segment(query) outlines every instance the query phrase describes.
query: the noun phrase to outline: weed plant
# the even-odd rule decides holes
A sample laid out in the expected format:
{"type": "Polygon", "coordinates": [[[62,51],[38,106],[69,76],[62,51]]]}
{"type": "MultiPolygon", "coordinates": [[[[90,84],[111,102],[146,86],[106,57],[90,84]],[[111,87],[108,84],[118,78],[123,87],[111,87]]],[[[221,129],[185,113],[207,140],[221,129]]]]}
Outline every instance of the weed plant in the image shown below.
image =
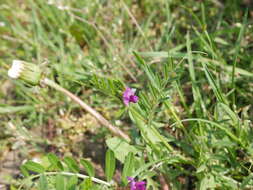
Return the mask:
{"type": "Polygon", "coordinates": [[[32,0],[10,1],[0,0],[0,79],[1,83],[0,100],[0,161],[3,167],[8,155],[13,151],[17,154],[20,171],[17,177],[1,171],[0,180],[9,185],[11,189],[65,190],[108,189],[135,189],[128,181],[145,181],[147,190],[220,189],[253,189],[252,169],[253,159],[252,107],[253,77],[252,47],[253,43],[253,16],[252,1],[227,0],[223,1],[213,0],[200,1],[192,0],[185,1],[179,0],[144,0],[140,1],[128,0],[64,0],[58,1],[32,0]],[[49,87],[28,85],[19,80],[10,80],[6,74],[15,58],[36,64],[43,70],[43,75],[79,97],[103,115],[113,124],[130,136],[131,142],[115,136],[61,92],[56,91],[49,87]],[[87,150],[88,142],[93,142],[96,146],[103,145],[107,150],[89,159],[82,149],[87,150]],[[123,101],[123,92],[128,87],[134,89],[139,101],[125,105],[123,101]]]}

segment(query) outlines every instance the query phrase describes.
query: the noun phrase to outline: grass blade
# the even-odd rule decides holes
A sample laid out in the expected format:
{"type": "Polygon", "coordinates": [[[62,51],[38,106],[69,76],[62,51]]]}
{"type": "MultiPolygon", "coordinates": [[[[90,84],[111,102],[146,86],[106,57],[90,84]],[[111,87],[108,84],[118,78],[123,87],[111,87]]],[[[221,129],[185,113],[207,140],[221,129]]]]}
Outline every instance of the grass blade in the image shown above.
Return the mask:
{"type": "MultiPolygon", "coordinates": [[[[236,67],[238,54],[241,46],[241,43],[243,36],[244,35],[247,22],[248,10],[247,10],[244,16],[243,23],[240,30],[236,43],[235,47],[235,51],[233,64],[232,73],[232,89],[235,89],[236,88],[235,81],[235,69],[236,67]]],[[[234,90],[233,94],[232,98],[233,96],[233,105],[234,107],[236,102],[235,97],[235,91],[237,90],[234,90]]]]}
{"type": "Polygon", "coordinates": [[[201,94],[198,86],[197,85],[196,77],[195,72],[193,61],[191,46],[190,37],[188,32],[186,38],[187,47],[187,51],[189,67],[190,78],[192,83],[192,89],[194,101],[195,101],[197,106],[196,109],[198,117],[202,117],[201,116],[203,112],[205,116],[206,114],[206,109],[204,104],[202,100],[201,94]]]}
{"type": "Polygon", "coordinates": [[[210,84],[215,95],[218,101],[223,103],[227,105],[228,105],[228,102],[221,90],[216,83],[212,75],[208,69],[205,63],[202,63],[202,65],[204,69],[204,71],[209,83],[210,84]]]}

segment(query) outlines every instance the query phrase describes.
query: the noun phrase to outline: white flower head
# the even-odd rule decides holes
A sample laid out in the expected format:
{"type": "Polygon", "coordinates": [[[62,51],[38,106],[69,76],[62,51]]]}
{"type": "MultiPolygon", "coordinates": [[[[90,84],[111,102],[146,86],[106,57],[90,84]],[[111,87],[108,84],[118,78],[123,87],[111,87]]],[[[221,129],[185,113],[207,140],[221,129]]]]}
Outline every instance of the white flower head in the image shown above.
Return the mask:
{"type": "Polygon", "coordinates": [[[5,22],[0,22],[0,27],[4,27],[6,25],[5,22]]]}
{"type": "Polygon", "coordinates": [[[40,67],[35,64],[26,62],[21,60],[13,60],[12,65],[8,72],[8,76],[13,79],[19,79],[31,85],[38,85],[40,82],[42,76],[42,72],[40,68],[40,67]]]}
{"type": "Polygon", "coordinates": [[[13,60],[12,65],[13,66],[9,69],[8,74],[9,77],[15,79],[19,78],[23,68],[24,68],[24,66],[23,61],[17,60],[13,60]]]}

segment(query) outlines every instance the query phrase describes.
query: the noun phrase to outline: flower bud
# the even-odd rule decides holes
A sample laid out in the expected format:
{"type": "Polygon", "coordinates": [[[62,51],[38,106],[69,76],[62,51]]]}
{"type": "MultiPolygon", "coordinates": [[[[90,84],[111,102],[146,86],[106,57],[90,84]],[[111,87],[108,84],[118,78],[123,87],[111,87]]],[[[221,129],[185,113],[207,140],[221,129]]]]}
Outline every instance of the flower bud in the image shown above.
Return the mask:
{"type": "Polygon", "coordinates": [[[42,72],[39,66],[36,65],[32,63],[28,63],[24,61],[18,60],[13,60],[12,65],[13,66],[9,69],[8,74],[9,77],[15,79],[19,79],[31,85],[35,85],[34,86],[39,84],[42,76],[42,72]]]}

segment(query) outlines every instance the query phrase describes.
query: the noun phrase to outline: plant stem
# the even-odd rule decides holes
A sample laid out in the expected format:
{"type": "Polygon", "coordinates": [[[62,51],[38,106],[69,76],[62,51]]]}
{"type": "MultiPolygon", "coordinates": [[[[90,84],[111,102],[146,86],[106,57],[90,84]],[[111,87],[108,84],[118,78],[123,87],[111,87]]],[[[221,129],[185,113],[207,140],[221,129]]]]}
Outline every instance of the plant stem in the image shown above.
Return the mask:
{"type": "Polygon", "coordinates": [[[59,85],[53,81],[47,78],[45,78],[40,82],[43,84],[51,87],[61,92],[70,98],[75,102],[78,104],[85,110],[95,117],[98,121],[109,129],[113,134],[121,137],[127,141],[130,142],[130,139],[128,135],[126,134],[121,130],[115,126],[113,125],[99,113],[91,107],[84,102],[78,97],[69,91],[59,85]]]}
{"type": "MultiPolygon", "coordinates": [[[[90,177],[82,174],[77,173],[63,172],[46,172],[44,173],[39,174],[29,177],[29,180],[31,180],[35,179],[39,177],[43,174],[47,176],[56,175],[61,174],[59,175],[72,176],[77,176],[78,178],[85,179],[89,178],[94,182],[104,185],[109,186],[113,185],[109,183],[94,177],[90,177]]],[[[21,190],[22,188],[25,184],[26,180],[19,186],[18,190],[21,190]]]]}

